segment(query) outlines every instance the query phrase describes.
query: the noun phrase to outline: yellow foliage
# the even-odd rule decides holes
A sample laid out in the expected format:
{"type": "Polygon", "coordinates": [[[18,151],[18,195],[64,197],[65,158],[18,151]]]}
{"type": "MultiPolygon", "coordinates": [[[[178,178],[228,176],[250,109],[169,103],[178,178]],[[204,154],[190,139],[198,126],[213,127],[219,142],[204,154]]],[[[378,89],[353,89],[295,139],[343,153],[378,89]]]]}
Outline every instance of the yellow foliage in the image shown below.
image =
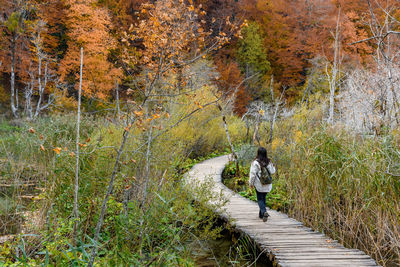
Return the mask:
{"type": "Polygon", "coordinates": [[[72,97],[70,97],[66,96],[66,92],[55,91],[56,98],[55,96],[56,101],[56,105],[58,105],[62,106],[62,111],[70,110],[74,110],[77,108],[77,104],[76,100],[72,97]]]}
{"type": "MultiPolygon", "coordinates": [[[[174,111],[171,115],[169,123],[174,124],[178,119],[183,117],[193,111],[198,110],[188,119],[183,121],[169,132],[169,138],[171,143],[178,143],[184,153],[194,153],[197,155],[203,155],[218,150],[220,151],[227,147],[228,143],[222,120],[222,114],[219,110],[216,105],[205,105],[216,100],[214,93],[216,88],[206,85],[192,94],[184,95],[179,98],[179,104],[169,108],[174,111]]],[[[235,143],[239,143],[244,140],[244,136],[246,132],[243,122],[234,115],[226,117],[231,140],[235,143]]]]}
{"type": "Polygon", "coordinates": [[[284,141],[282,139],[276,138],[272,141],[271,146],[272,150],[275,151],[279,148],[283,146],[284,145],[284,141]]]}
{"type": "Polygon", "coordinates": [[[295,143],[299,143],[301,141],[302,137],[303,136],[302,131],[299,130],[294,132],[294,136],[293,139],[295,143]]]}

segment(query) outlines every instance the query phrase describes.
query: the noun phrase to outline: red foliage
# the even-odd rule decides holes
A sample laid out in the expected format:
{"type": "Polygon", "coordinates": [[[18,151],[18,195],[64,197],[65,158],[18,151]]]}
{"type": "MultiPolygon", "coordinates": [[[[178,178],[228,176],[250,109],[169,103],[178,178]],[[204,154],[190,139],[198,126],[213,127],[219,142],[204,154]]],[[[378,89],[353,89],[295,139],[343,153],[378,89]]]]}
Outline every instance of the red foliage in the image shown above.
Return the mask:
{"type": "Polygon", "coordinates": [[[229,96],[235,93],[234,112],[240,116],[241,116],[246,112],[246,108],[248,104],[251,99],[250,95],[246,92],[245,88],[242,84],[243,78],[240,71],[239,67],[237,63],[231,60],[229,60],[220,55],[220,57],[216,58],[215,63],[220,76],[217,82],[218,88],[229,96]]]}

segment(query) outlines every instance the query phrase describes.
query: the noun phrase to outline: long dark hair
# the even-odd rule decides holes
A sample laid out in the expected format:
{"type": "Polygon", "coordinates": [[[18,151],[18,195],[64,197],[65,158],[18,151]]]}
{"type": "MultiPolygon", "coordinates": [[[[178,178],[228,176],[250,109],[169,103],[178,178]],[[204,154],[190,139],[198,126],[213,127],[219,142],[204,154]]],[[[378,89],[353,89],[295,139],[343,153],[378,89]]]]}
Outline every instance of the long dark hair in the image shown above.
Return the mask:
{"type": "Polygon", "coordinates": [[[257,160],[259,162],[262,167],[267,167],[270,161],[268,157],[267,156],[267,150],[263,147],[259,147],[257,151],[256,161],[257,160]]]}

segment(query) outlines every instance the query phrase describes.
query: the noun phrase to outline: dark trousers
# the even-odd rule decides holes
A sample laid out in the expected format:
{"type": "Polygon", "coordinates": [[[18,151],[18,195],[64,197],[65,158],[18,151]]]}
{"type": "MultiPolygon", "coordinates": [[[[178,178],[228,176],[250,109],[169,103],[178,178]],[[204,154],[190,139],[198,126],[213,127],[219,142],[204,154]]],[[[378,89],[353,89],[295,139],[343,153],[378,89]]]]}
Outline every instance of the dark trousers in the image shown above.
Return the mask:
{"type": "Polygon", "coordinates": [[[257,197],[257,201],[260,209],[259,213],[259,217],[262,218],[263,218],[264,214],[266,211],[266,197],[267,193],[259,192],[256,190],[257,197]]]}

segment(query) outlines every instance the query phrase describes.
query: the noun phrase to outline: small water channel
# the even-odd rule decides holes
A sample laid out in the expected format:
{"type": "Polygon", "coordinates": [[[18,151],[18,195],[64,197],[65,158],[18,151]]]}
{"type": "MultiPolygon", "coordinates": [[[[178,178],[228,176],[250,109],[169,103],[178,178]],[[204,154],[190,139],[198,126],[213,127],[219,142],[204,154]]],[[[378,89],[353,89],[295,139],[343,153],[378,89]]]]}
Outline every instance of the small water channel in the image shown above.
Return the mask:
{"type": "MultiPolygon", "coordinates": [[[[196,262],[196,266],[204,267],[213,266],[249,266],[268,267],[273,266],[266,255],[262,252],[255,242],[245,235],[228,229],[230,227],[224,227],[220,239],[201,242],[194,242],[192,248],[193,254],[196,262]]],[[[226,222],[221,219],[217,222],[217,226],[225,226],[226,222]]]]}
{"type": "Polygon", "coordinates": [[[18,184],[8,183],[0,180],[0,236],[5,235],[11,235],[19,233],[22,225],[24,221],[23,216],[23,212],[26,211],[32,200],[33,195],[38,194],[38,190],[35,188],[36,184],[30,184],[24,183],[18,184]]]}

